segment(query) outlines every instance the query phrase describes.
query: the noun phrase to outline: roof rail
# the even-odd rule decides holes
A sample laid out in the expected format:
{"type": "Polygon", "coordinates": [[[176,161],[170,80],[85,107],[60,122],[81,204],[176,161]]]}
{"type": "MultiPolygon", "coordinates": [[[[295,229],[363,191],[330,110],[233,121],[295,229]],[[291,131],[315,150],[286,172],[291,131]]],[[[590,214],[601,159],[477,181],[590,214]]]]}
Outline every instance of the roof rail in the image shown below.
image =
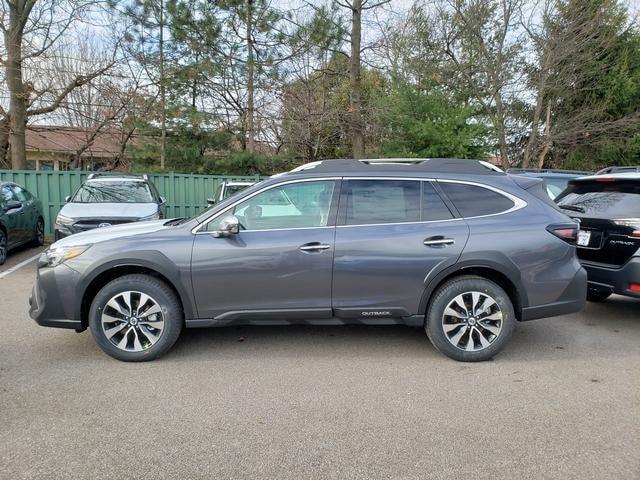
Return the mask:
{"type": "Polygon", "coordinates": [[[640,166],[610,166],[612,167],[607,167],[596,172],[595,175],[599,175],[613,173],[636,172],[640,172],[640,166]]]}
{"type": "Polygon", "coordinates": [[[575,170],[556,169],[550,168],[543,168],[539,169],[535,168],[517,168],[514,167],[507,169],[506,173],[562,173],[567,174],[586,175],[590,175],[594,172],[589,171],[575,170]]]}
{"type": "Polygon", "coordinates": [[[344,159],[325,160],[308,163],[295,168],[287,173],[344,172],[351,172],[368,173],[374,169],[380,171],[386,170],[390,171],[411,172],[419,171],[426,172],[460,173],[481,174],[504,174],[502,170],[488,162],[482,160],[447,158],[435,158],[423,159],[344,159]]]}

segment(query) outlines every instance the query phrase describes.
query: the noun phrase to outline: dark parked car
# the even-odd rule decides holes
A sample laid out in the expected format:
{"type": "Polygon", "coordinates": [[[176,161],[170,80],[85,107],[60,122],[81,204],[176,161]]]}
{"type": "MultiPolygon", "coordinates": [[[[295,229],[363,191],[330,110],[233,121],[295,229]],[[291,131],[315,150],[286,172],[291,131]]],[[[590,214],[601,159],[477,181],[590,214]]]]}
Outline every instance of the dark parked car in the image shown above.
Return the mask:
{"type": "Polygon", "coordinates": [[[0,182],[0,265],[5,262],[9,250],[20,245],[31,243],[42,246],[44,242],[44,222],[41,202],[25,189],[18,184],[7,182],[0,182]]]}
{"type": "Polygon", "coordinates": [[[557,199],[558,205],[573,217],[580,220],[581,224],[577,242],[578,256],[588,273],[589,288],[587,298],[592,301],[602,301],[614,293],[640,298],[640,172],[599,175],[570,181],[568,188],[557,199]]]}
{"type": "Polygon", "coordinates": [[[508,175],[474,160],[434,159],[411,165],[349,160],[324,161],[261,182],[193,218],[117,226],[85,232],[56,242],[40,259],[29,314],[41,325],[83,330],[89,327],[101,348],[115,358],[128,361],[150,360],[171,349],[182,328],[253,324],[404,324],[425,329],[435,347],[456,360],[477,361],[491,358],[502,349],[510,337],[516,322],[580,311],[586,300],[586,273],[576,257],[575,246],[578,225],[556,207],[543,190],[541,180],[508,175]]]}
{"type": "Polygon", "coordinates": [[[69,235],[101,227],[141,221],[157,220],[164,218],[164,211],[165,199],[160,196],[155,186],[146,176],[107,175],[91,174],[86,182],[77,190],[73,196],[66,198],[67,202],[60,211],[56,219],[54,235],[56,240],[60,239],[69,235]]]}
{"type": "Polygon", "coordinates": [[[546,187],[547,193],[552,200],[565,190],[568,184],[569,180],[594,174],[593,172],[572,170],[548,169],[533,169],[511,168],[506,171],[508,173],[533,177],[540,178],[544,181],[546,187]]]}

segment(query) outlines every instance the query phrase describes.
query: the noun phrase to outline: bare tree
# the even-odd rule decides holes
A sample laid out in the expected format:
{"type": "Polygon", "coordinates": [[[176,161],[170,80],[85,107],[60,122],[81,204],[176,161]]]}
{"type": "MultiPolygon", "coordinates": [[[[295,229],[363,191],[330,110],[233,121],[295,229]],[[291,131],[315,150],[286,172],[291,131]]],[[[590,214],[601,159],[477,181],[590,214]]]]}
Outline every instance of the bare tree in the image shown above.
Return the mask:
{"type": "Polygon", "coordinates": [[[510,164],[509,151],[509,138],[510,102],[519,92],[521,81],[522,44],[517,15],[523,0],[446,0],[433,2],[430,8],[413,12],[421,17],[420,38],[428,44],[432,61],[438,64],[442,82],[468,96],[479,105],[495,130],[502,165],[507,168],[510,164]]]}
{"type": "Polygon", "coordinates": [[[110,68],[111,64],[94,66],[91,70],[75,77],[66,84],[55,88],[47,83],[47,75],[34,78],[25,69],[28,65],[35,71],[53,49],[58,45],[73,23],[82,19],[85,14],[99,3],[95,0],[3,0],[0,4],[0,30],[3,35],[5,44],[0,63],[4,68],[9,98],[8,110],[1,111],[0,125],[9,125],[8,134],[0,133],[0,154],[6,155],[4,137],[10,146],[11,164],[13,168],[26,168],[25,130],[28,117],[50,113],[60,107],[69,93],[101,75],[110,68]]]}
{"type": "Polygon", "coordinates": [[[523,154],[523,167],[534,165],[541,169],[553,146],[559,151],[567,151],[580,145],[595,145],[607,143],[633,135],[639,126],[639,113],[635,112],[616,118],[607,113],[607,105],[603,99],[589,93],[596,91],[598,79],[607,74],[616,66],[620,53],[618,46],[623,20],[614,2],[578,2],[551,0],[544,0],[537,10],[531,10],[528,16],[523,16],[523,24],[530,39],[534,54],[534,61],[529,70],[530,83],[535,96],[533,104],[530,130],[523,154]]]}

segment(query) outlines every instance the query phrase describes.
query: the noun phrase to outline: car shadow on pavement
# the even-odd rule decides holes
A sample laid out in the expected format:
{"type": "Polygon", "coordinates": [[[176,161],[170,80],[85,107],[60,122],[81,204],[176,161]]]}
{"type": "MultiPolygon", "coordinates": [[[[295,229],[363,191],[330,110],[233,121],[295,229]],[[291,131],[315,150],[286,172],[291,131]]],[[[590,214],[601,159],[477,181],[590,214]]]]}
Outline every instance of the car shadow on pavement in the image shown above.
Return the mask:
{"type": "MultiPolygon", "coordinates": [[[[403,326],[368,326],[352,325],[335,327],[297,325],[293,326],[250,326],[184,330],[174,349],[166,355],[166,359],[205,358],[241,358],[248,354],[272,358],[304,356],[304,357],[351,358],[366,356],[378,357],[413,357],[421,359],[444,358],[430,343],[422,329],[403,326]]],[[[562,358],[586,358],[593,355],[595,345],[598,354],[609,357],[623,355],[619,348],[622,342],[637,343],[640,338],[640,301],[623,297],[615,296],[601,304],[589,304],[582,312],[572,315],[518,323],[512,339],[497,359],[517,361],[562,358]]]]}

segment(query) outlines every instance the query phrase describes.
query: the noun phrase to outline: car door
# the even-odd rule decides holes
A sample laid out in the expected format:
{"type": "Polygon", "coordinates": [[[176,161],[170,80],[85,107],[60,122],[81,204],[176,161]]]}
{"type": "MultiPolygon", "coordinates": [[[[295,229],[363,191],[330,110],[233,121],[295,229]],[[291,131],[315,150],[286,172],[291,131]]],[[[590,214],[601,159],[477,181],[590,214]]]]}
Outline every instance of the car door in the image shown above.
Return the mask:
{"type": "Polygon", "coordinates": [[[465,221],[455,217],[445,204],[431,182],[407,179],[345,179],[342,184],[342,192],[336,232],[332,302],[335,315],[340,318],[367,323],[374,323],[382,317],[386,323],[389,319],[421,314],[419,306],[425,287],[425,280],[432,270],[456,262],[468,240],[469,230],[465,221]]]}
{"type": "Polygon", "coordinates": [[[24,228],[24,211],[23,207],[9,210],[6,210],[6,206],[11,202],[19,201],[15,195],[11,184],[5,184],[0,189],[0,195],[5,206],[5,215],[7,226],[8,247],[11,248],[22,243],[24,240],[25,235],[24,228]]]}
{"type": "Polygon", "coordinates": [[[337,199],[339,194],[339,182],[336,178],[292,181],[267,187],[237,202],[211,220],[195,237],[192,256],[192,281],[194,294],[200,318],[216,319],[214,323],[224,324],[234,321],[272,323],[290,322],[294,319],[319,320],[331,317],[331,280],[337,199]],[[217,239],[214,234],[223,218],[233,213],[240,221],[240,233],[217,239]]]}
{"type": "Polygon", "coordinates": [[[21,217],[23,233],[22,241],[24,242],[32,240],[35,236],[36,224],[39,214],[35,198],[26,190],[18,185],[12,185],[11,187],[13,191],[14,198],[18,201],[22,203],[22,212],[20,213],[21,217]]]}

